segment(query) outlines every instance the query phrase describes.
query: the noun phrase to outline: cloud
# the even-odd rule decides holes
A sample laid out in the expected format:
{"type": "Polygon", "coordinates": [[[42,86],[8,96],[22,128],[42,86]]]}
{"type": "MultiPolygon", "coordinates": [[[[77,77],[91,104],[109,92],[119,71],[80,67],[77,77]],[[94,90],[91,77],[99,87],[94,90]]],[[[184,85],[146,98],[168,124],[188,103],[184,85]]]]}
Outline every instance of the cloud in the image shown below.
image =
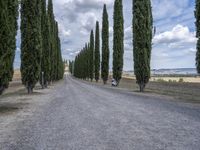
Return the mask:
{"type": "Polygon", "coordinates": [[[181,47],[187,44],[196,44],[197,38],[196,40],[195,33],[196,32],[190,32],[189,28],[185,26],[179,24],[175,26],[171,31],[167,31],[159,34],[154,37],[153,42],[155,44],[168,44],[168,46],[172,48],[181,47]]]}
{"type": "MultiPolygon", "coordinates": [[[[195,35],[195,28],[194,21],[195,23],[194,12],[195,0],[152,0],[153,13],[154,23],[154,27],[156,25],[157,33],[153,41],[154,43],[152,51],[152,68],[166,68],[191,67],[195,67],[196,40],[195,35]]],[[[112,68],[113,38],[113,6],[114,0],[53,0],[54,4],[54,8],[56,20],[58,21],[60,38],[61,38],[61,43],[63,58],[73,60],[79,51],[89,40],[90,29],[95,29],[95,23],[97,19],[100,23],[100,28],[101,30],[103,5],[105,2],[107,5],[109,17],[110,51],[110,68],[112,68]]],[[[133,70],[133,59],[132,28],[132,0],[123,0],[124,12],[125,30],[124,45],[125,49],[124,56],[124,66],[125,70],[133,70]]],[[[19,48],[16,54],[16,63],[18,63],[20,59],[19,48]]],[[[17,47],[20,47],[20,35],[18,31],[17,42],[17,47]]]]}
{"type": "Polygon", "coordinates": [[[80,32],[85,35],[87,35],[91,30],[92,29],[94,28],[97,18],[95,14],[93,12],[89,12],[83,15],[81,15],[81,31],[80,32]]]}

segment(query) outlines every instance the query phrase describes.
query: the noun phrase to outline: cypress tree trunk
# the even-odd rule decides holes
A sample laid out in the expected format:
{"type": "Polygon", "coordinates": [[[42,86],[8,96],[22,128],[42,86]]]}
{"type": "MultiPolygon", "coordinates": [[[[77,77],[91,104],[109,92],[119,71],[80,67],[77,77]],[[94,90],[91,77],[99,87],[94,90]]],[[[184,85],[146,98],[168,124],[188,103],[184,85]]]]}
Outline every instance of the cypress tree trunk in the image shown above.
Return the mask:
{"type": "Polygon", "coordinates": [[[124,46],[124,24],[123,13],[123,9],[122,0],[115,0],[114,7],[114,25],[113,29],[114,33],[113,40],[113,77],[116,81],[118,85],[121,79],[123,68],[123,64],[124,46]]]}
{"type": "Polygon", "coordinates": [[[21,68],[22,82],[26,87],[30,95],[33,91],[33,87],[34,88],[39,79],[41,60],[41,50],[42,46],[41,41],[42,40],[41,35],[41,5],[40,0],[31,0],[33,1],[26,0],[22,0],[21,3],[21,42],[22,40],[21,47],[21,68]]]}
{"type": "Polygon", "coordinates": [[[102,25],[102,54],[101,71],[101,77],[104,83],[105,85],[108,79],[109,71],[109,26],[108,15],[106,5],[104,4],[103,12],[102,25]]]}
{"type": "Polygon", "coordinates": [[[96,24],[96,28],[95,41],[95,79],[97,83],[99,79],[100,65],[100,50],[99,43],[100,45],[99,30],[99,23],[97,20],[96,24]]]}
{"type": "Polygon", "coordinates": [[[196,34],[197,39],[198,37],[197,46],[196,61],[196,66],[198,74],[200,74],[200,0],[196,0],[196,8],[195,12],[196,24],[196,31],[197,29],[196,34]]]}
{"type": "Polygon", "coordinates": [[[90,36],[90,80],[93,81],[94,73],[94,34],[92,29],[90,36]]]}
{"type": "Polygon", "coordinates": [[[137,82],[140,88],[140,92],[143,92],[146,85],[149,81],[150,77],[150,62],[151,58],[152,40],[152,33],[153,21],[152,16],[151,1],[149,0],[133,0],[133,44],[134,64],[134,70],[137,82]]]}

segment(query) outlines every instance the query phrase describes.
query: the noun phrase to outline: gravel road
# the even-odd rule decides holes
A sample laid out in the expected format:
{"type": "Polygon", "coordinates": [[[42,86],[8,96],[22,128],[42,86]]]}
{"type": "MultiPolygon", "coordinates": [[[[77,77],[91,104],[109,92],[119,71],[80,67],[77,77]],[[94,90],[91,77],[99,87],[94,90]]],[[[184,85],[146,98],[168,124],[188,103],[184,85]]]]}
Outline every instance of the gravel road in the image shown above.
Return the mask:
{"type": "MultiPolygon", "coordinates": [[[[65,81],[55,88],[49,95],[49,99],[45,104],[38,107],[37,111],[17,123],[17,124],[11,135],[5,139],[1,143],[0,149],[5,150],[200,150],[200,106],[196,104],[187,104],[165,98],[167,97],[158,96],[142,95],[123,90],[88,84],[84,82],[74,79],[68,76],[65,81]]],[[[41,102],[43,98],[41,95],[41,102]]]]}

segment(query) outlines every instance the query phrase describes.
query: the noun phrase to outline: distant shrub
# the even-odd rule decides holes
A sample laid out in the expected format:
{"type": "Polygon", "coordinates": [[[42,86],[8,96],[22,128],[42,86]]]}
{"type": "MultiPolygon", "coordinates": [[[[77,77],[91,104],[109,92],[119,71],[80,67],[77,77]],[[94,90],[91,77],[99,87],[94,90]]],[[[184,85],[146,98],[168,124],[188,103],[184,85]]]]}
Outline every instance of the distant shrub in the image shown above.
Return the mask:
{"type": "Polygon", "coordinates": [[[171,83],[176,83],[178,81],[169,79],[168,82],[171,83]]]}
{"type": "Polygon", "coordinates": [[[167,82],[163,79],[157,79],[157,82],[167,82]]]}
{"type": "Polygon", "coordinates": [[[179,83],[183,83],[184,81],[183,77],[182,79],[181,77],[179,80],[179,83]]]}

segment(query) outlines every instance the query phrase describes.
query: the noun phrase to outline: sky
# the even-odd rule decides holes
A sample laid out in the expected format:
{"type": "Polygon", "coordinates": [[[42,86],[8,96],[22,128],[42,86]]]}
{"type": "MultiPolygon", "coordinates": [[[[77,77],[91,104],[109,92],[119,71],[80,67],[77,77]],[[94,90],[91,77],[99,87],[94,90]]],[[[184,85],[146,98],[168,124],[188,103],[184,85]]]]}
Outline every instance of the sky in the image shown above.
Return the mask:
{"type": "MultiPolygon", "coordinates": [[[[151,66],[152,69],[171,68],[195,68],[196,41],[195,34],[195,21],[194,14],[195,0],[152,0],[152,7],[153,11],[154,25],[156,29],[156,33],[153,39],[152,55],[151,66]]],[[[95,30],[95,24],[97,20],[102,24],[102,18],[103,4],[106,2],[109,16],[110,45],[110,69],[112,69],[112,57],[113,49],[112,51],[113,31],[113,8],[114,0],[53,0],[54,6],[55,17],[58,22],[59,26],[59,33],[61,40],[62,54],[64,59],[73,60],[85,44],[85,43],[89,41],[89,36],[91,29],[95,30]]],[[[124,55],[124,70],[129,71],[133,70],[133,55],[132,32],[132,0],[123,0],[124,18],[124,30],[125,34],[124,43],[125,50],[124,55]]],[[[20,31],[18,31],[16,56],[15,63],[15,67],[18,68],[20,67],[20,31]]]]}

